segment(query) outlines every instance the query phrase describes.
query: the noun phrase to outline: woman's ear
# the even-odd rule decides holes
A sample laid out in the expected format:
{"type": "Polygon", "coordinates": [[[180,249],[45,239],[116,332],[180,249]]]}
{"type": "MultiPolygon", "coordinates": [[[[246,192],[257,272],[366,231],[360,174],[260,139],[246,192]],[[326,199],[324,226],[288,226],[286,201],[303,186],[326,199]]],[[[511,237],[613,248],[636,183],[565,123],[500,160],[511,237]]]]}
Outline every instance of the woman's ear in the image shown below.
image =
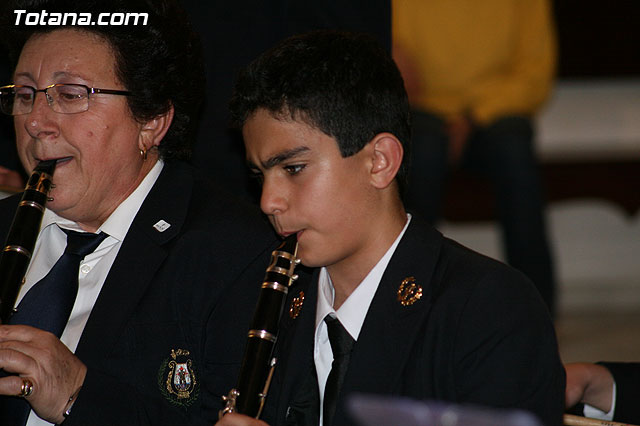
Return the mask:
{"type": "Polygon", "coordinates": [[[402,163],[404,151],[402,144],[392,133],[380,133],[373,138],[369,143],[371,146],[371,167],[370,174],[372,182],[376,188],[385,188],[393,182],[398,171],[402,163]]]}
{"type": "Polygon", "coordinates": [[[142,125],[140,132],[139,143],[139,149],[146,152],[152,148],[158,146],[166,134],[172,122],[174,114],[174,108],[172,105],[167,112],[148,121],[142,125]]]}

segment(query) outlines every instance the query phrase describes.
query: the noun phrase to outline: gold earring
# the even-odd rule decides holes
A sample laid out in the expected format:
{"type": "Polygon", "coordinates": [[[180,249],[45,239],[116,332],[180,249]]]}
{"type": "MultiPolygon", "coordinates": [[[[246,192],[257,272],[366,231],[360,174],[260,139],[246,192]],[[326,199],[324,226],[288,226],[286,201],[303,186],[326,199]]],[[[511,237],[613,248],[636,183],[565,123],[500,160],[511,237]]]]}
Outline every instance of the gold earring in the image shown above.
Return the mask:
{"type": "Polygon", "coordinates": [[[147,150],[146,146],[143,146],[143,149],[140,150],[140,154],[144,162],[147,158],[147,150]]]}

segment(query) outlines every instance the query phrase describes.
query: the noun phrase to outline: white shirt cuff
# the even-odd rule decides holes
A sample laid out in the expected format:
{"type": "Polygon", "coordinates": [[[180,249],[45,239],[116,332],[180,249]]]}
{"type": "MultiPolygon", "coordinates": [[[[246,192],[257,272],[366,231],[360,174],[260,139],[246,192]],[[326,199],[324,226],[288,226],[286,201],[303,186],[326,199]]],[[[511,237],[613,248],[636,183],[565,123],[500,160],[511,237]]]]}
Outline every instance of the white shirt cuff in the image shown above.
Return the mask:
{"type": "Polygon", "coordinates": [[[587,404],[584,405],[584,410],[583,410],[585,417],[595,418],[601,420],[612,421],[614,414],[616,402],[616,386],[615,381],[613,385],[612,396],[612,401],[611,408],[609,412],[605,412],[599,409],[594,407],[587,404]]]}

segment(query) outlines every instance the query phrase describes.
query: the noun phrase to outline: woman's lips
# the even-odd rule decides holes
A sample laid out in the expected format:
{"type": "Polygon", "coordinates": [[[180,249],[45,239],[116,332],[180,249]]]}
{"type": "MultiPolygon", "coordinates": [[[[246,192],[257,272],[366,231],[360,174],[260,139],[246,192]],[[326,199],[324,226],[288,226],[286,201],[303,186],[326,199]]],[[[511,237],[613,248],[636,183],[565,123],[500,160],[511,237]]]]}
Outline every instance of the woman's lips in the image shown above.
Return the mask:
{"type": "Polygon", "coordinates": [[[37,162],[55,160],[56,162],[56,166],[59,166],[70,161],[74,157],[70,156],[66,156],[68,157],[61,157],[55,158],[57,157],[45,158],[36,158],[37,162]]]}
{"type": "Polygon", "coordinates": [[[69,156],[68,157],[64,157],[57,159],[57,166],[58,166],[64,163],[71,161],[71,159],[74,157],[69,156]]]}

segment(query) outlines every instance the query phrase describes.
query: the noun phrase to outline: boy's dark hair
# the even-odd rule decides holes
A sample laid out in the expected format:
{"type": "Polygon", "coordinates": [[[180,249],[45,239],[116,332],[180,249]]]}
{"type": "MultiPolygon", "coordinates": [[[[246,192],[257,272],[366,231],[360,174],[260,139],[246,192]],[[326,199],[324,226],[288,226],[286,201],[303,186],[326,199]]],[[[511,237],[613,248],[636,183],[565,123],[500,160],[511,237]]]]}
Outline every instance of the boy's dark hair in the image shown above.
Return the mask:
{"type": "Polygon", "coordinates": [[[186,14],[176,0],[89,0],[81,2],[66,0],[12,0],[4,10],[3,35],[8,44],[14,68],[24,45],[31,36],[63,29],[72,29],[97,35],[108,42],[114,52],[117,77],[132,94],[126,98],[134,119],[140,122],[145,122],[167,112],[173,105],[174,117],[171,125],[159,147],[159,155],[164,158],[189,158],[195,129],[195,118],[202,102],[204,90],[204,69],[199,38],[192,29],[186,14]],[[148,13],[148,19],[145,26],[140,18],[137,25],[71,25],[71,19],[67,19],[67,25],[25,25],[25,14],[46,11],[45,23],[55,13],[90,13],[95,22],[101,13],[117,14],[124,13],[148,13]],[[16,15],[13,10],[25,10],[20,25],[15,25],[16,15]]]}
{"type": "Polygon", "coordinates": [[[411,136],[408,99],[400,72],[387,51],[381,47],[373,37],[363,34],[323,30],[290,37],[264,53],[249,65],[240,75],[236,83],[230,106],[233,125],[241,128],[247,119],[260,108],[264,108],[276,117],[287,117],[305,122],[336,139],[342,156],[347,157],[358,152],[380,132],[393,133],[402,143],[405,153],[397,178],[401,195],[406,186],[411,136]]]}

